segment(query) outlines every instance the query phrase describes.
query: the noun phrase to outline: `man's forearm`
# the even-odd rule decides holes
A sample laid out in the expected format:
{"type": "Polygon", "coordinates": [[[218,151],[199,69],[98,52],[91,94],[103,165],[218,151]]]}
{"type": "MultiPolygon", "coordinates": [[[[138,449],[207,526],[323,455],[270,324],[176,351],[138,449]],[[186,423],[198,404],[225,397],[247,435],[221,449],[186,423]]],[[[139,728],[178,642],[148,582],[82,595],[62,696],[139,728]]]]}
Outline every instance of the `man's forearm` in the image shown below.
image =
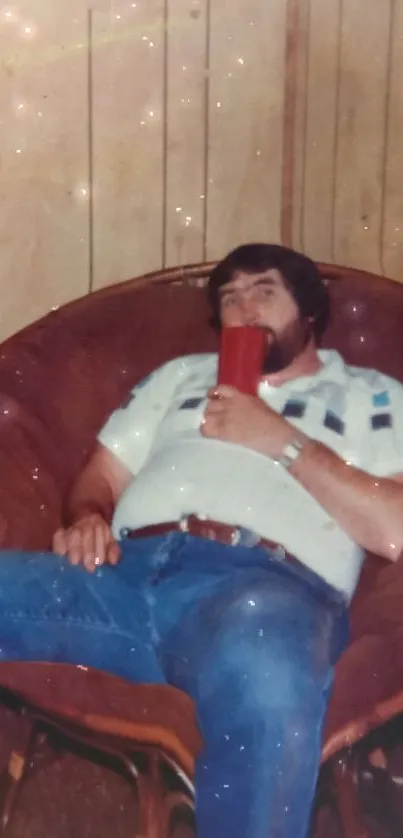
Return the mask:
{"type": "Polygon", "coordinates": [[[221,386],[212,393],[208,402],[201,430],[203,436],[219,439],[248,447],[276,461],[280,461],[290,443],[297,441],[302,442],[302,450],[289,467],[290,472],[354,541],[366,549],[393,561],[399,557],[403,549],[403,482],[394,479],[376,478],[346,463],[336,454],[325,446],[313,440],[296,428],[284,417],[270,408],[262,399],[246,395],[232,388],[221,386]]]}
{"type": "Polygon", "coordinates": [[[73,486],[67,498],[63,509],[65,526],[70,526],[87,516],[96,514],[101,515],[107,523],[111,522],[116,505],[123,492],[133,477],[123,463],[100,444],[98,444],[94,452],[73,486]]]}
{"type": "Polygon", "coordinates": [[[290,468],[290,472],[327,511],[353,539],[363,547],[393,561],[397,560],[403,549],[403,485],[391,479],[374,477],[344,462],[339,456],[322,444],[305,437],[303,449],[290,468]]]}
{"type": "Polygon", "coordinates": [[[70,526],[87,515],[96,514],[100,514],[109,524],[112,519],[114,508],[114,499],[110,488],[106,482],[98,478],[96,483],[83,473],[78,480],[67,497],[63,509],[63,517],[65,526],[70,526]]]}
{"type": "Polygon", "coordinates": [[[256,437],[258,444],[253,446],[275,460],[280,460],[286,446],[294,441],[302,442],[302,450],[288,469],[291,474],[318,502],[354,541],[366,549],[392,561],[397,560],[403,551],[403,484],[392,479],[375,477],[349,464],[326,446],[312,439],[296,428],[284,418],[270,411],[268,415],[268,425],[266,433],[256,437]]]}

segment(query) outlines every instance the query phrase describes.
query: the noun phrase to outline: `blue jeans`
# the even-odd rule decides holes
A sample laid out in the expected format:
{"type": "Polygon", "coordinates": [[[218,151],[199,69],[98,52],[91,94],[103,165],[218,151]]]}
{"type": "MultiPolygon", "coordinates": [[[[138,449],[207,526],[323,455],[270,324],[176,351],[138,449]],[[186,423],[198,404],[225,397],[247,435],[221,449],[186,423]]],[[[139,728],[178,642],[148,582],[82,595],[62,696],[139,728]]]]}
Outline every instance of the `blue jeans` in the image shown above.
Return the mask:
{"type": "Polygon", "coordinates": [[[321,731],[333,678],[333,667],[347,640],[346,607],[342,597],[311,571],[280,561],[260,548],[230,547],[174,532],[167,536],[122,542],[122,560],[116,568],[102,567],[92,575],[53,555],[3,551],[0,555],[0,660],[43,660],[68,662],[102,668],[137,683],[168,683],[184,690],[194,698],[205,745],[196,765],[196,817],[199,838],[303,838],[307,834],[321,751],[321,731]]]}

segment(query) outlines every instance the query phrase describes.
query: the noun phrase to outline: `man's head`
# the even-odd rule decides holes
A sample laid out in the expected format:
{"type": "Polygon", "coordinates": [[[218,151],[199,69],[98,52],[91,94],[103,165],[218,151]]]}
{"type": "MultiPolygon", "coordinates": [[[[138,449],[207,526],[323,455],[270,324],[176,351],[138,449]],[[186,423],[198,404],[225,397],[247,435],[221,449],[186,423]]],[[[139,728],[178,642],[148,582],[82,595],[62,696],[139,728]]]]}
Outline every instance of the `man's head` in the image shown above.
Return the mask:
{"type": "Polygon", "coordinates": [[[329,295],[313,260],[279,244],[243,244],[231,252],[216,266],[211,275],[208,287],[208,296],[213,312],[213,325],[219,330],[221,326],[258,325],[267,329],[269,349],[264,367],[266,373],[277,372],[288,366],[302,351],[309,341],[318,342],[326,326],[329,316],[329,295]]]}

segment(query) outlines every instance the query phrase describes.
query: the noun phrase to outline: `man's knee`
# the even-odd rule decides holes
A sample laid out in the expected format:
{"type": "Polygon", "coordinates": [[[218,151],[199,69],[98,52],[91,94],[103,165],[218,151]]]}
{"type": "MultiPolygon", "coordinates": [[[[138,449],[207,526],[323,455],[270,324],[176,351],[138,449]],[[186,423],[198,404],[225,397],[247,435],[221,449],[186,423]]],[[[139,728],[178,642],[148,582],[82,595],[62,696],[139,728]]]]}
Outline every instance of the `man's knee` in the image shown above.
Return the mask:
{"type": "Polygon", "coordinates": [[[211,682],[219,692],[231,693],[239,702],[264,713],[298,706],[311,700],[329,669],[326,660],[321,660],[319,666],[316,654],[314,632],[308,631],[304,634],[304,619],[300,619],[291,601],[289,606],[277,608],[272,588],[265,584],[251,584],[240,591],[233,591],[220,598],[219,615],[215,621],[210,657],[206,667],[210,670],[211,682]]]}

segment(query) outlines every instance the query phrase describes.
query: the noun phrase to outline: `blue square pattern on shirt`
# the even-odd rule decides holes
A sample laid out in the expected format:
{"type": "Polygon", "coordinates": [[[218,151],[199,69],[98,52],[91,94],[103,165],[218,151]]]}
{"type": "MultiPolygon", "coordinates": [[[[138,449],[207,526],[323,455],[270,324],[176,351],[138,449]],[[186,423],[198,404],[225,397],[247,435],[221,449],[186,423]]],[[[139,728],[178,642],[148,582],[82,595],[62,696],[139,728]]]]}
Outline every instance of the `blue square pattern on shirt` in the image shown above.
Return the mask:
{"type": "Polygon", "coordinates": [[[329,429],[340,435],[344,435],[345,431],[345,424],[343,420],[332,411],[328,410],[325,415],[324,422],[324,426],[329,429]]]}
{"type": "Polygon", "coordinates": [[[282,415],[286,418],[301,418],[304,416],[306,409],[306,403],[300,400],[294,399],[288,399],[285,404],[282,411],[282,415]]]}
{"type": "Polygon", "coordinates": [[[189,398],[181,404],[180,408],[181,410],[194,409],[198,407],[203,401],[203,397],[192,397],[194,398],[189,398]]]}
{"type": "Polygon", "coordinates": [[[376,407],[386,407],[390,406],[390,397],[389,392],[387,390],[373,394],[372,398],[373,406],[376,407]]]}
{"type": "Polygon", "coordinates": [[[379,413],[371,416],[371,426],[374,431],[392,427],[393,422],[392,421],[392,415],[389,413],[379,413]]]}

